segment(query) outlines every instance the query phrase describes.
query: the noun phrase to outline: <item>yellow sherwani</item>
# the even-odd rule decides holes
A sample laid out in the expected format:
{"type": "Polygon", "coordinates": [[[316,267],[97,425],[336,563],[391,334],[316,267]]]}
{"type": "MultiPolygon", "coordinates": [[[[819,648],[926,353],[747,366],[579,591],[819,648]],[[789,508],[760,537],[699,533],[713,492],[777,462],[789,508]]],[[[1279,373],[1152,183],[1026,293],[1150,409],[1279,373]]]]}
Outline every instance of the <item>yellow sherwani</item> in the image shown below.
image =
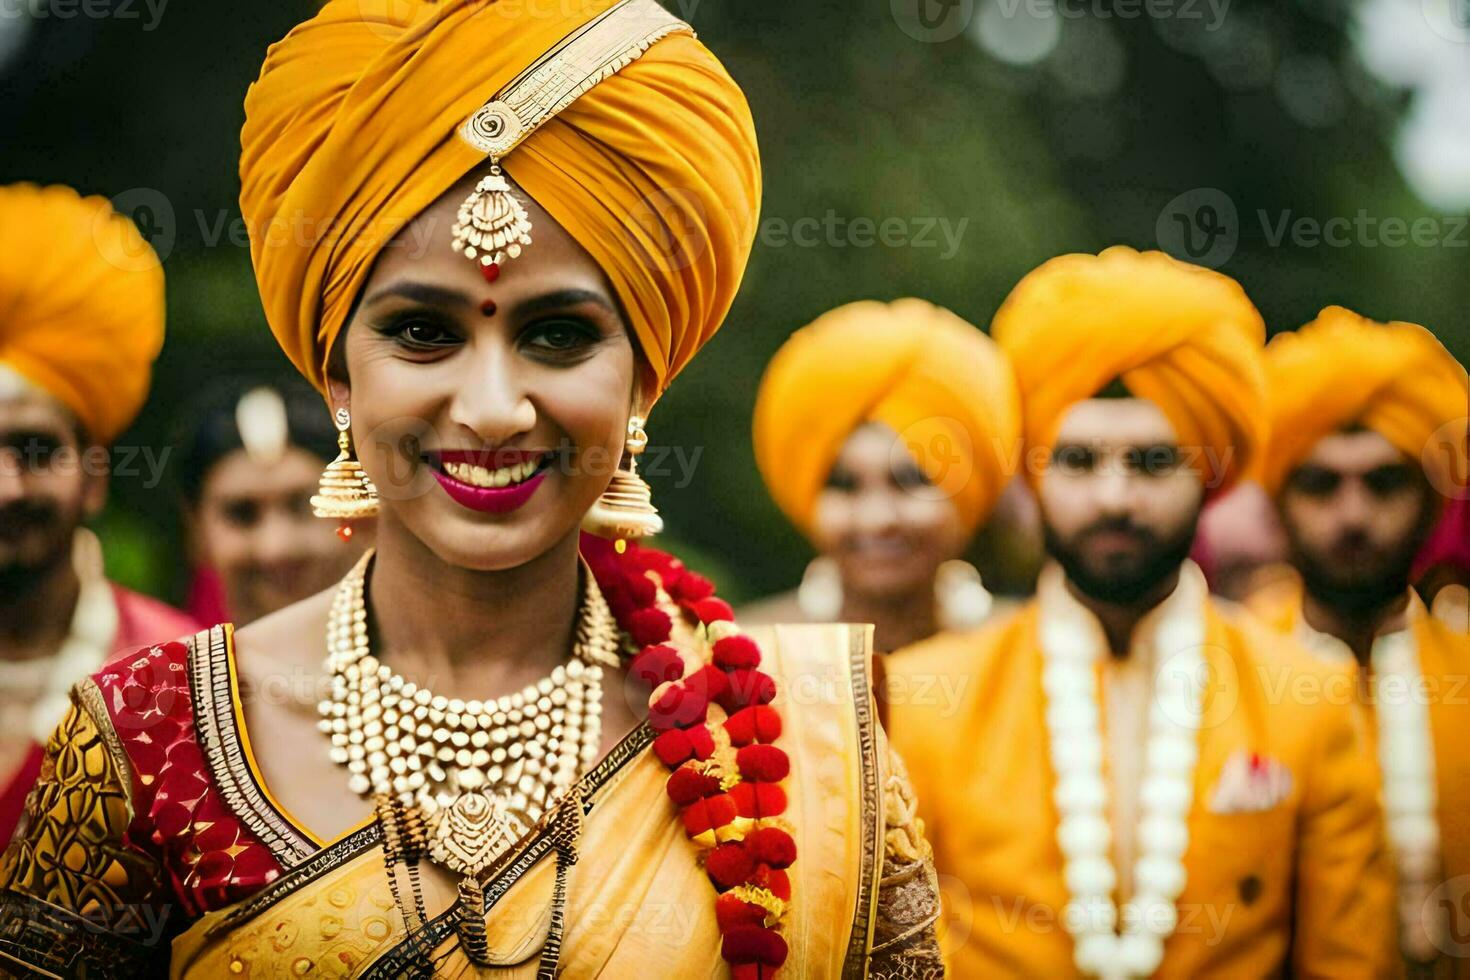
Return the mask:
{"type": "MultiPolygon", "coordinates": [[[[1352,706],[1351,675],[1330,667],[1249,618],[1201,597],[1208,669],[1184,868],[1188,881],[1176,904],[1180,924],[1165,945],[1160,977],[1266,978],[1290,968],[1298,976],[1342,978],[1386,975],[1393,915],[1390,877],[1372,766],[1364,750],[1361,716],[1352,706]],[[1267,759],[1270,771],[1290,774],[1290,790],[1266,807],[1215,813],[1227,762],[1267,759]]],[[[895,746],[908,762],[946,896],[949,965],[955,977],[1075,977],[1072,939],[1062,922],[1068,896],[1057,832],[1038,626],[1050,589],[1068,601],[1059,573],[1043,579],[1041,595],[1012,618],[969,634],[941,635],[888,658],[889,728],[895,746]]],[[[1133,660],[1153,657],[1137,640],[1128,658],[1100,664],[1098,703],[1107,729],[1105,773],[1114,807],[1114,860],[1124,890],[1141,841],[1128,815],[1143,766],[1141,739],[1147,725],[1121,726],[1146,710],[1128,676],[1133,660]]],[[[1181,588],[1198,572],[1187,565],[1181,588]]],[[[1146,618],[1135,637],[1150,635],[1146,618]]]]}
{"type": "MultiPolygon", "coordinates": [[[[1429,615],[1417,597],[1410,596],[1409,626],[1427,693],[1441,843],[1441,883],[1432,901],[1448,916],[1442,949],[1447,954],[1434,965],[1433,977],[1470,980],[1470,637],[1429,615]]],[[[1297,638],[1314,649],[1351,660],[1351,653],[1338,641],[1315,631],[1303,621],[1301,580],[1289,576],[1250,596],[1247,606],[1270,625],[1297,638]]],[[[1365,723],[1375,725],[1376,713],[1366,704],[1365,723]]],[[[1366,754],[1377,770],[1378,754],[1370,751],[1366,754]]]]}

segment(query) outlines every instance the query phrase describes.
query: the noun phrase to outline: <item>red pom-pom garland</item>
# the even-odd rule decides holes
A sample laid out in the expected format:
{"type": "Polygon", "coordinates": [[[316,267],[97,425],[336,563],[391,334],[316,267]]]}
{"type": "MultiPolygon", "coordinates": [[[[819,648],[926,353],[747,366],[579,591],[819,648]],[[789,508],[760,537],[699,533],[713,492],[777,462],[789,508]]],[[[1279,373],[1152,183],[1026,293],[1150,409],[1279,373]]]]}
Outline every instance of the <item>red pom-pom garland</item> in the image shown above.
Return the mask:
{"type": "Polygon", "coordinates": [[[787,796],[779,784],[790,774],[790,759],[775,743],[782,733],[782,719],[771,703],[778,694],[774,678],[759,669],[762,659],[759,646],[735,627],[732,607],[714,595],[713,585],[665,553],[631,544],[621,555],[601,540],[584,538],[583,552],[616,619],[638,650],[628,666],[629,674],[651,688],[648,723],[658,733],[652,751],[672,771],[665,790],[680,813],[687,837],[706,850],[703,867],[716,890],[715,915],[722,938],[722,956],[731,966],[732,980],[770,980],[785,961],[789,950],[778,928],[792,896],[788,869],[796,859],[796,844],[788,831],[769,821],[787,810],[787,796]],[[696,639],[709,641],[707,658],[673,640],[675,609],[696,624],[696,639]]]}

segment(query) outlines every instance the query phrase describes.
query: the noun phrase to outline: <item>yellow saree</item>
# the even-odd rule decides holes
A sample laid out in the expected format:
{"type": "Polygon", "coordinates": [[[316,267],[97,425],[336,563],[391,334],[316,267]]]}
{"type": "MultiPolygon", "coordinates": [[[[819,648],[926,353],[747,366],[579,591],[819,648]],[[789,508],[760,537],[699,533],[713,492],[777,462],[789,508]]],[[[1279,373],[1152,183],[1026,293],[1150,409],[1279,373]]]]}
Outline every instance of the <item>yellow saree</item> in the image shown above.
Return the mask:
{"type": "MultiPolygon", "coordinates": [[[[150,858],[132,790],[151,778],[120,745],[99,686],[81,684],[67,720],[50,742],[42,784],[33,796],[30,825],[0,862],[0,911],[25,913],[22,927],[0,926],[0,965],[24,964],[38,976],[161,974],[177,978],[312,976],[357,977],[532,977],[546,943],[560,943],[560,976],[726,976],[710,883],[664,789],[668,771],[650,750],[653,732],[640,725],[579,782],[585,819],[568,876],[564,922],[553,921],[551,899],[558,853],[550,831],[532,832],[504,855],[486,879],[487,929],[495,967],[477,967],[461,951],[452,908],[410,932],[394,904],[376,822],[318,847],[273,804],[250,756],[247,733],[229,703],[238,697],[230,632],[220,626],[183,644],[191,691],[198,695],[193,713],[211,783],[252,838],[230,846],[240,852],[255,840],[268,842],[282,868],[249,894],[218,908],[171,916],[172,952],[136,942],[145,932],[123,928],[121,910],[191,905],[187,870],[150,858]],[[58,931],[80,922],[109,922],[111,929],[58,931]]],[[[782,923],[791,954],[782,972],[797,977],[938,976],[933,879],[905,777],[875,720],[869,680],[870,628],[843,625],[767,626],[756,635],[780,684],[778,700],[791,767],[785,820],[801,857],[791,868],[792,902],[782,923]]],[[[205,863],[191,847],[179,863],[205,863]]]]}

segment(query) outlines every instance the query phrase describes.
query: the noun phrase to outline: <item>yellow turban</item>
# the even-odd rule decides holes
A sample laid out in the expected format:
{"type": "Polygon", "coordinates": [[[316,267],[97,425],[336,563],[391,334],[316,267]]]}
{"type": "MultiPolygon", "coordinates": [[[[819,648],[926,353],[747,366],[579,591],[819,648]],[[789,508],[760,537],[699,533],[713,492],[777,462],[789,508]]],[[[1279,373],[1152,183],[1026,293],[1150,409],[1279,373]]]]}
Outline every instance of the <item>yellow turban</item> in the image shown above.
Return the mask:
{"type": "Polygon", "coordinates": [[[1277,335],[1267,347],[1265,356],[1272,437],[1263,468],[1263,480],[1274,493],[1292,469],[1306,457],[1321,438],[1357,423],[1381,434],[1408,457],[1420,461],[1437,487],[1446,493],[1465,479],[1465,434],[1468,400],[1466,371],[1425,327],[1405,322],[1378,323],[1334,305],[1298,331],[1277,335]]]}
{"type": "MultiPolygon", "coordinates": [[[[300,371],[321,390],[326,358],[380,250],[398,231],[463,177],[489,169],[486,156],[455,135],[461,123],[564,38],[616,3],[611,0],[576,0],[530,5],[509,0],[333,0],[272,47],[246,99],[241,162],[241,208],[252,234],[252,255],[267,317],[280,344],[300,371]]],[[[741,281],[753,241],[762,182],[751,114],[741,91],[716,58],[691,35],[680,33],[656,41],[644,54],[573,101],[506,156],[502,166],[604,269],[627,313],[659,392],[720,326],[741,281]]],[[[450,248],[449,229],[438,229],[443,248],[450,248]]]]}
{"type": "Polygon", "coordinates": [[[777,353],[764,375],[756,400],[753,437],[758,467],[775,502],[798,528],[810,537],[816,500],[846,440],[861,424],[880,421],[899,433],[927,477],[953,501],[964,525],[972,531],[989,513],[1014,470],[1014,454],[1020,426],[1017,394],[1010,366],[987,336],[954,314],[916,298],[893,302],[859,301],[833,310],[794,334],[777,353]]]}
{"type": "Polygon", "coordinates": [[[150,387],[151,367],[162,346],[164,327],[164,276],[158,258],[131,220],[115,213],[104,197],[82,197],[69,187],[19,184],[0,187],[0,366],[7,367],[70,408],[93,440],[107,445],[131,423],[143,405],[150,387]]]}
{"type": "MultiPolygon", "coordinates": [[[[1121,380],[1131,394],[1155,402],[1175,427],[1181,447],[1203,451],[1199,463],[1206,487],[1216,494],[1231,484],[1251,466],[1264,441],[1262,349],[1265,323],[1238,283],[1226,276],[1164,255],[1116,245],[1097,255],[1067,254],[1050,260],[1021,279],[995,316],[991,334],[1012,359],[1020,388],[1025,442],[1049,451],[1068,408],[1121,380]]],[[[1041,470],[1029,457],[1026,472],[1036,481],[1041,470]]]]}

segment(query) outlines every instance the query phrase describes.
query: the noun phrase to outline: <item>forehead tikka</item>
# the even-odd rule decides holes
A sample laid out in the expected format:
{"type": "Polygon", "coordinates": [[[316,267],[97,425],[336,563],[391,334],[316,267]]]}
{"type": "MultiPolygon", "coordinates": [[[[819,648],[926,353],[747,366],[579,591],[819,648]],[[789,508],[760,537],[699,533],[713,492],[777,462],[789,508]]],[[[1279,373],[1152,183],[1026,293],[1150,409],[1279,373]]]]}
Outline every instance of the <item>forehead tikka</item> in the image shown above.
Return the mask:
{"type": "Polygon", "coordinates": [[[497,280],[503,262],[520,256],[522,249],[532,243],[530,217],[500,167],[500,161],[534,131],[596,85],[636,60],[655,42],[674,33],[694,34],[688,24],[668,12],[654,0],[622,0],[560,41],[460,125],[456,136],[489,157],[490,169],[460,206],[451,233],[454,250],[477,262],[487,283],[497,280]]]}

